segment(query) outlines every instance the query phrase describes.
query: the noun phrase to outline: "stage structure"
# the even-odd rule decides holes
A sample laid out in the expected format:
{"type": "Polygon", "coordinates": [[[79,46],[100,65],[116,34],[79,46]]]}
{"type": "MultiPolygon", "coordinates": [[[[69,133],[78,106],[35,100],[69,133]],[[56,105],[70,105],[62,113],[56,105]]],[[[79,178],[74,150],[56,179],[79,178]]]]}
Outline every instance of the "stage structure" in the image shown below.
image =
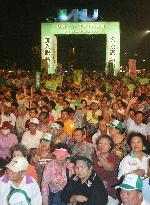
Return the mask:
{"type": "MultiPolygon", "coordinates": [[[[52,73],[56,73],[55,72],[57,65],[57,36],[60,35],[68,35],[72,34],[77,35],[98,35],[102,34],[106,35],[106,59],[105,66],[106,64],[105,70],[106,72],[110,72],[108,70],[110,62],[112,63],[113,67],[113,74],[116,75],[120,70],[120,26],[119,22],[106,22],[100,21],[102,22],[58,22],[42,23],[41,26],[41,61],[44,61],[44,58],[47,62],[48,74],[52,73]]],[[[95,47],[99,46],[100,45],[95,45],[95,47]]]]}

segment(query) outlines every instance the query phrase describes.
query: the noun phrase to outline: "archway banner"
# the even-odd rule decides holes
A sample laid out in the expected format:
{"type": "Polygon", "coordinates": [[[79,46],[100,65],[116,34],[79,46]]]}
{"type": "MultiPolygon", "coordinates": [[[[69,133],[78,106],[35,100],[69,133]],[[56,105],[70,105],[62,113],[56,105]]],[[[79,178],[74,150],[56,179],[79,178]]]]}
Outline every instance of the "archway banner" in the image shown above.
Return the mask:
{"type": "MultiPolygon", "coordinates": [[[[106,54],[105,70],[107,74],[108,68],[109,61],[110,62],[112,62],[113,68],[113,74],[116,75],[120,70],[120,26],[119,22],[104,22],[100,21],[102,22],[58,22],[42,23],[41,26],[41,60],[46,59],[47,63],[48,70],[48,74],[53,73],[55,73],[55,71],[59,62],[57,62],[57,36],[60,35],[68,35],[72,34],[77,35],[106,35],[106,51],[104,51],[106,54]]],[[[95,45],[95,49],[97,46],[101,46],[99,45],[95,45]]]]}

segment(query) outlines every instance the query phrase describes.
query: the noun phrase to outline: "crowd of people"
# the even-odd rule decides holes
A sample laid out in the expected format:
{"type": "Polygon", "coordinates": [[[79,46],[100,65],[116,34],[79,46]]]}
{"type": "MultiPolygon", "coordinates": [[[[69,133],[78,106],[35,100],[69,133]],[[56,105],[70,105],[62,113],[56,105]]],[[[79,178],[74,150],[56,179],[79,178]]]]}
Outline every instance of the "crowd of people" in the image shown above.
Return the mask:
{"type": "MultiPolygon", "coordinates": [[[[19,70],[15,72],[6,72],[0,69],[0,177],[0,205],[100,205],[150,205],[150,91],[150,83],[139,80],[144,76],[133,78],[126,76],[106,76],[101,74],[93,75],[83,75],[81,82],[74,82],[70,76],[64,76],[61,82],[58,82],[59,74],[47,75],[41,74],[40,88],[35,86],[35,77],[32,73],[19,70]],[[48,88],[45,82],[57,82],[55,89],[48,88]]],[[[148,77],[148,72],[144,74],[148,77]]]]}

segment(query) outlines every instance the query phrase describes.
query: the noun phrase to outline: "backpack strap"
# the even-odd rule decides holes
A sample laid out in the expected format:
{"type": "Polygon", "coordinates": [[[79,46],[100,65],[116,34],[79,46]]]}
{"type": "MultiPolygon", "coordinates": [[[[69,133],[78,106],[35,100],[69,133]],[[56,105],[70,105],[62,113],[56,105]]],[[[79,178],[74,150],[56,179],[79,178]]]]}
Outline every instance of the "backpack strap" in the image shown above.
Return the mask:
{"type": "Polygon", "coordinates": [[[67,182],[70,178],[69,173],[69,170],[66,166],[66,170],[67,182]]]}
{"type": "Polygon", "coordinates": [[[11,190],[7,197],[7,201],[9,205],[10,198],[11,198],[13,194],[17,193],[21,193],[25,196],[26,200],[29,205],[31,204],[31,200],[25,191],[21,189],[15,189],[15,188],[11,190]]]}

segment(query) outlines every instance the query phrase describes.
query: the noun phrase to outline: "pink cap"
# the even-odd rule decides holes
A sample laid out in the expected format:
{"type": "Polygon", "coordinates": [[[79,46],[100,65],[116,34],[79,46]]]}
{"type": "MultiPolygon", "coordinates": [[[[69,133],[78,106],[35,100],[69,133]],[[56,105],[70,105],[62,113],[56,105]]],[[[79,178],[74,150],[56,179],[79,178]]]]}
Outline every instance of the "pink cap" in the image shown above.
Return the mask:
{"type": "Polygon", "coordinates": [[[54,154],[56,156],[57,155],[67,157],[71,156],[70,155],[66,149],[61,148],[59,149],[55,149],[55,151],[51,153],[54,154]]]}

